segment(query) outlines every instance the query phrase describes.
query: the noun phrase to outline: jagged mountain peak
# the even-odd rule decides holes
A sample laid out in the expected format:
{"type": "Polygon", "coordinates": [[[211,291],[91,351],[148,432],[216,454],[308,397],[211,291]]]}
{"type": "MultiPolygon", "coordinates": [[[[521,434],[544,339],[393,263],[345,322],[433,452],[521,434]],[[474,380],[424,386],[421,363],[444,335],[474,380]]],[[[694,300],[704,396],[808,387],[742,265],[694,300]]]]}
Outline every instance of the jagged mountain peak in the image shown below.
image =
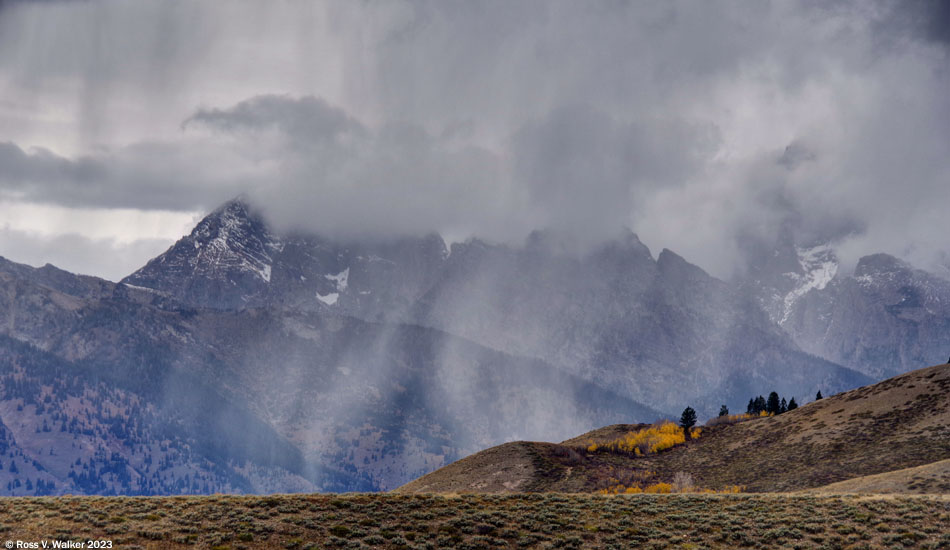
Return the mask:
{"type": "Polygon", "coordinates": [[[703,300],[715,295],[731,295],[727,284],[709,274],[700,267],[691,263],[683,257],[668,249],[664,248],[658,256],[656,263],[658,273],[665,287],[671,289],[677,293],[682,293],[687,287],[699,293],[693,297],[697,300],[703,300]]]}
{"type": "Polygon", "coordinates": [[[260,294],[265,286],[270,283],[275,255],[283,250],[284,244],[279,237],[270,232],[263,218],[254,213],[245,196],[239,196],[224,204],[202,219],[189,235],[179,240],[166,252],[150,261],[142,268],[121,281],[124,285],[147,288],[167,293],[187,303],[204,306],[226,304],[227,308],[242,307],[251,296],[260,294]]]}
{"type": "Polygon", "coordinates": [[[688,262],[681,256],[666,248],[663,248],[660,253],[657,259],[657,263],[661,270],[677,269],[689,266],[698,270],[702,270],[701,269],[688,262]]]}
{"type": "Polygon", "coordinates": [[[589,259],[597,264],[611,266],[616,270],[633,272],[653,268],[654,260],[650,250],[632,231],[627,230],[617,238],[604,242],[590,254],[589,259]]]}
{"type": "Polygon", "coordinates": [[[652,255],[649,249],[639,238],[637,234],[626,228],[621,233],[612,238],[604,240],[595,246],[579,248],[550,230],[533,230],[526,238],[524,242],[523,251],[534,254],[582,258],[594,258],[608,256],[624,256],[629,258],[648,259],[652,260],[652,255]]]}
{"type": "Polygon", "coordinates": [[[121,282],[127,285],[152,289],[187,305],[229,310],[266,306],[290,307],[305,310],[331,310],[378,320],[403,317],[414,296],[423,291],[449,255],[445,242],[439,234],[358,241],[336,241],[304,232],[277,233],[246,196],[242,195],[220,206],[200,221],[190,234],[181,239],[167,251],[121,282]]]}
{"type": "Polygon", "coordinates": [[[222,205],[199,222],[190,235],[199,245],[213,239],[223,239],[234,244],[254,239],[272,247],[277,246],[277,238],[271,233],[262,217],[254,212],[246,196],[242,195],[222,205]]]}

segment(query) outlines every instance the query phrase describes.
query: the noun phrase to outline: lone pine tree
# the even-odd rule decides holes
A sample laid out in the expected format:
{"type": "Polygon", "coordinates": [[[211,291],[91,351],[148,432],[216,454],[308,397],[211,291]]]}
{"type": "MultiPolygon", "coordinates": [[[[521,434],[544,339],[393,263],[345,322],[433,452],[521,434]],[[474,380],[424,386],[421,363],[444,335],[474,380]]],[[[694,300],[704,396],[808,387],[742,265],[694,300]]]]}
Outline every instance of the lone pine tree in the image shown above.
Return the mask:
{"type": "Polygon", "coordinates": [[[697,420],[696,412],[693,408],[688,406],[684,410],[681,416],[680,425],[683,428],[686,439],[690,439],[690,429],[696,424],[697,420]]]}

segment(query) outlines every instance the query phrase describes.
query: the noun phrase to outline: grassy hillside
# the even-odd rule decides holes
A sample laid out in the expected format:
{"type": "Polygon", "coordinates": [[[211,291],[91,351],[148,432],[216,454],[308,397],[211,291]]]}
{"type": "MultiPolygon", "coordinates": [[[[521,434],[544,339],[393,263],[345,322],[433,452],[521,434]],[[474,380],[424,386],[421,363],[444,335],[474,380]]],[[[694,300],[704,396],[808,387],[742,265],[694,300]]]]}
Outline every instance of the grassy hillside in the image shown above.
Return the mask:
{"type": "Polygon", "coordinates": [[[881,494],[950,494],[950,458],[918,467],[907,468],[880,474],[865,476],[831,484],[808,491],[820,494],[872,493],[881,494]]]}
{"type": "Polygon", "coordinates": [[[265,549],[378,548],[390,549],[593,548],[697,549],[702,548],[784,548],[811,549],[834,548],[950,548],[950,497],[912,497],[890,498],[753,495],[644,495],[613,497],[550,494],[472,495],[450,498],[429,495],[355,494],[347,495],[284,495],[261,497],[214,496],[202,497],[72,497],[10,498],[0,501],[0,538],[30,542],[108,540],[123,550],[200,548],[222,550],[265,549]]]}
{"type": "Polygon", "coordinates": [[[645,425],[612,425],[557,444],[520,442],[503,445],[468,457],[399,488],[399,492],[513,492],[530,491],[591,492],[619,485],[630,486],[672,481],[678,472],[689,474],[696,488],[720,489],[738,485],[751,492],[779,492],[815,488],[839,481],[933,463],[950,457],[950,365],[940,365],[907,373],[892,379],[820,400],[781,415],[705,428],[701,437],[660,453],[634,457],[631,453],[588,452],[591,442],[601,446],[645,425]]]}

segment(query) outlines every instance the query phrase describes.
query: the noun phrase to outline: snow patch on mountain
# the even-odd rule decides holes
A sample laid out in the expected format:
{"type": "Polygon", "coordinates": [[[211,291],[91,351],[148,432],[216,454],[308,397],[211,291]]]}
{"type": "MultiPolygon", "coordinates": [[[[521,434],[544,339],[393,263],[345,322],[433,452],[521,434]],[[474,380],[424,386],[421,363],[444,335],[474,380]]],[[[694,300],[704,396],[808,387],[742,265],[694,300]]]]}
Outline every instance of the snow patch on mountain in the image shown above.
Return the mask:
{"type": "Polygon", "coordinates": [[[270,282],[271,276],[271,269],[272,269],[271,265],[265,265],[259,270],[257,270],[258,273],[265,282],[270,282]]]}
{"type": "Polygon", "coordinates": [[[790,272],[783,274],[797,284],[784,297],[783,301],[784,307],[783,315],[779,322],[781,326],[787,321],[797,301],[813,289],[822,290],[833,280],[838,271],[838,260],[830,246],[826,245],[821,245],[809,248],[802,248],[796,247],[799,263],[801,267],[802,273],[790,272]]]}
{"type": "Polygon", "coordinates": [[[131,289],[146,292],[150,294],[160,295],[164,295],[164,293],[152,288],[125,283],[120,283],[124,286],[131,289]]]}
{"type": "Polygon", "coordinates": [[[336,289],[340,292],[347,290],[348,282],[349,269],[348,267],[343,271],[334,275],[330,274],[324,275],[327,280],[334,281],[336,285],[336,289]]]}
{"type": "Polygon", "coordinates": [[[316,295],[317,299],[329,306],[334,305],[337,301],[339,297],[339,293],[333,292],[335,293],[330,293],[322,296],[319,292],[316,295]]]}

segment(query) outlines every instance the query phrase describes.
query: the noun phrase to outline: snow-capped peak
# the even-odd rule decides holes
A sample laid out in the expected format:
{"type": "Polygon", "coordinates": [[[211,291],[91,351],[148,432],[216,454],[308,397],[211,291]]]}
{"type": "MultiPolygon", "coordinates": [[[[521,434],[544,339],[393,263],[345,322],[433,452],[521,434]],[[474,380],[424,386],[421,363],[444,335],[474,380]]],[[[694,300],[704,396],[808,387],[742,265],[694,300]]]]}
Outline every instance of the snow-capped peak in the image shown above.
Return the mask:
{"type": "Polygon", "coordinates": [[[210,263],[216,269],[218,265],[225,265],[232,269],[242,270],[256,274],[263,281],[269,283],[271,279],[272,263],[272,254],[281,250],[283,246],[279,239],[272,235],[261,222],[250,214],[246,198],[239,197],[221,207],[201,222],[192,235],[196,249],[204,248],[193,260],[196,264],[203,261],[210,263]]]}

